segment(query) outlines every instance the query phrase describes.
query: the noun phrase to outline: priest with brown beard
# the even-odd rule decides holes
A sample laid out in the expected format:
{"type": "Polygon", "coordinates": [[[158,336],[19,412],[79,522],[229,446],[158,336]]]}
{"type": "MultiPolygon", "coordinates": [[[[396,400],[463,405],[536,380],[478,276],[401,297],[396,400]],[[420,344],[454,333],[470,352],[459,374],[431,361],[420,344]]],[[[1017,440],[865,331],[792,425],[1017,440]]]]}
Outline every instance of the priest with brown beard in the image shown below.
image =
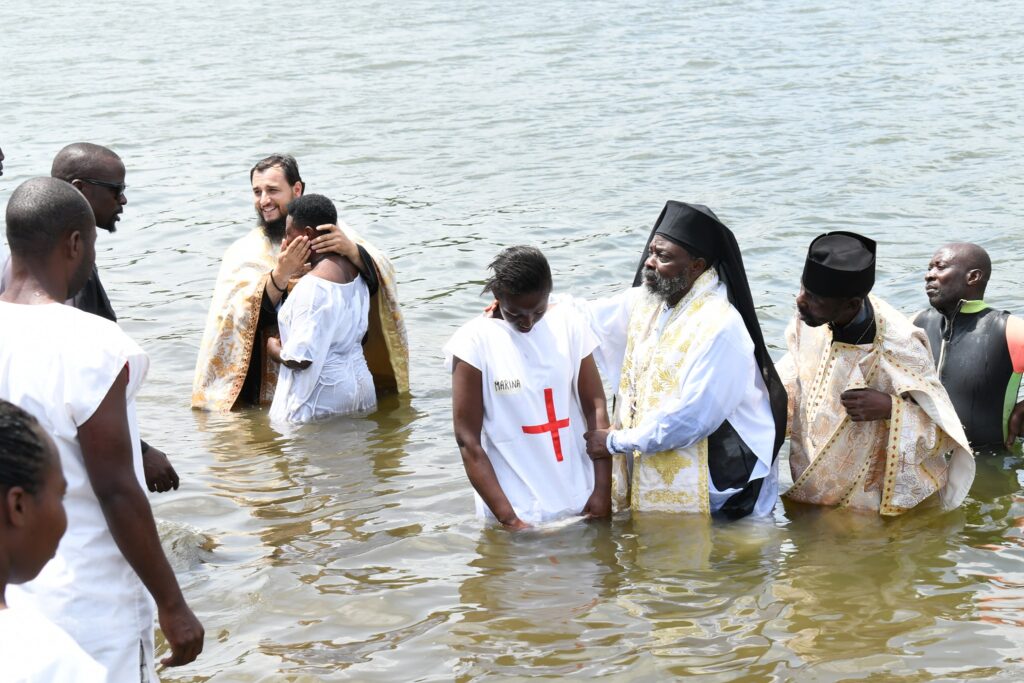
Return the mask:
{"type": "Polygon", "coordinates": [[[408,392],[408,348],[390,260],[350,230],[334,226],[318,226],[329,231],[311,242],[305,235],[290,241],[284,239],[288,203],[303,194],[306,186],[299,173],[297,161],[291,155],[275,154],[258,161],[251,169],[250,176],[258,225],[228,247],[218,276],[197,361],[193,385],[192,408],[224,412],[240,406],[269,405],[274,397],[278,367],[265,353],[268,338],[277,335],[277,312],[292,280],[304,274],[312,250],[337,253],[351,260],[366,280],[371,296],[371,322],[366,354],[378,391],[408,392]]]}

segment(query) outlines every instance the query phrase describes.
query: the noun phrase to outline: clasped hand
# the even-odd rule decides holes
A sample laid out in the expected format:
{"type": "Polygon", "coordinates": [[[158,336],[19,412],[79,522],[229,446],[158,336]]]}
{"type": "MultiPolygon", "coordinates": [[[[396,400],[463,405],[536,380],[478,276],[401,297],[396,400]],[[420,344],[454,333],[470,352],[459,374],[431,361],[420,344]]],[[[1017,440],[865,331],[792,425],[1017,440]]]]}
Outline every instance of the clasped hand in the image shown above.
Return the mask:
{"type": "Polygon", "coordinates": [[[892,397],[888,394],[869,388],[846,390],[840,396],[841,403],[846,410],[851,420],[855,422],[860,422],[890,419],[892,408],[892,397]]]}

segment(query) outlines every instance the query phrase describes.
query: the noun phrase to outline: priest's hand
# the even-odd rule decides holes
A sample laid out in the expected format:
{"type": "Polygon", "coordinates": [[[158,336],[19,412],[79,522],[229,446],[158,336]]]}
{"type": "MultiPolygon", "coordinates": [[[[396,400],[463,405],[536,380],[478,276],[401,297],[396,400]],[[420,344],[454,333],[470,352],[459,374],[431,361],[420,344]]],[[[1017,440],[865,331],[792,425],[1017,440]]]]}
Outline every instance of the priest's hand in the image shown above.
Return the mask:
{"type": "Polygon", "coordinates": [[[309,239],[303,235],[292,239],[283,241],[281,251],[278,257],[276,265],[272,273],[275,283],[280,286],[286,287],[289,280],[302,272],[303,267],[309,259],[311,251],[309,239]]]}
{"type": "Polygon", "coordinates": [[[869,388],[844,391],[841,395],[840,399],[851,420],[855,422],[876,421],[890,418],[892,409],[892,397],[888,394],[869,388]]]}
{"type": "Polygon", "coordinates": [[[143,467],[146,483],[149,491],[162,493],[172,489],[177,490],[179,486],[179,477],[164,452],[150,445],[142,454],[143,467]]]}
{"type": "Polygon", "coordinates": [[[312,250],[317,253],[324,253],[331,252],[347,258],[358,267],[361,260],[356,243],[350,239],[343,229],[349,227],[339,220],[340,225],[327,224],[316,226],[317,230],[324,233],[316,237],[311,244],[312,250]]]}
{"type": "Polygon", "coordinates": [[[1010,415],[1008,423],[1006,449],[1012,449],[1017,439],[1021,436],[1024,431],[1024,401],[1022,401],[1015,406],[1010,415]]]}
{"type": "Polygon", "coordinates": [[[605,429],[599,429],[586,432],[584,436],[586,440],[586,450],[591,459],[597,459],[608,458],[612,455],[607,448],[607,439],[609,430],[605,429]]]}

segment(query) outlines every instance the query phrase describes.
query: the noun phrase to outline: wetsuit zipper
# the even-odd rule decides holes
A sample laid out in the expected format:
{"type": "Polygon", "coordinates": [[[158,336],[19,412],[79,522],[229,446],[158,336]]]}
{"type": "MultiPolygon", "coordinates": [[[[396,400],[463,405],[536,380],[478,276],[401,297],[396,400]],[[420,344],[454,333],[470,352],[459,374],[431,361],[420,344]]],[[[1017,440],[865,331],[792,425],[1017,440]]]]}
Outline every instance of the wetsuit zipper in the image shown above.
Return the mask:
{"type": "Polygon", "coordinates": [[[967,302],[961,298],[953,314],[948,320],[947,330],[942,336],[942,340],[939,359],[937,366],[937,374],[942,377],[946,356],[946,352],[948,343],[951,339],[953,331],[953,324],[962,307],[967,302]]]}

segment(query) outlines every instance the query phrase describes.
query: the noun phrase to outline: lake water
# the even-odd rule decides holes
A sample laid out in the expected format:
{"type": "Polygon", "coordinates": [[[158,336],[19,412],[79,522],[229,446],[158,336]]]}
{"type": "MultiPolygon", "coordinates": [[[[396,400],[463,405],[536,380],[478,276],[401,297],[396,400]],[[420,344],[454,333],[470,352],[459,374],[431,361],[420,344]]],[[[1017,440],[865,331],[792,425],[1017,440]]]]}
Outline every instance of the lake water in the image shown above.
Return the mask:
{"type": "Polygon", "coordinates": [[[925,306],[922,275],[934,248],[954,238],[978,241],[992,253],[996,272],[987,299],[996,306],[1024,312],[1021,227],[1024,220],[1023,13],[1017,1],[793,2],[366,2],[259,5],[245,2],[81,3],[13,0],[0,4],[0,143],[6,155],[0,202],[25,178],[47,173],[54,153],[67,142],[88,140],[112,146],[128,164],[129,201],[118,233],[98,238],[100,271],[125,328],[152,356],[152,371],[139,407],[143,435],[169,453],[184,481],[179,491],[150,498],[187,596],[207,628],[206,650],[195,664],[163,673],[175,681],[438,681],[570,676],[647,682],[685,676],[708,681],[842,681],[1021,680],[1024,676],[1024,509],[1017,456],[985,456],[972,495],[960,511],[883,521],[845,512],[778,510],[769,523],[708,524],[681,517],[622,516],[611,523],[513,535],[479,526],[451,430],[449,385],[440,350],[448,335],[487,303],[478,295],[486,264],[502,246],[526,242],[542,247],[552,262],[557,290],[590,297],[613,293],[628,283],[648,229],[668,198],[709,204],[738,235],[767,340],[779,356],[808,241],[823,230],[855,229],[879,240],[879,294],[908,314],[925,306]],[[269,429],[264,412],[204,415],[189,410],[192,371],[220,257],[254,222],[247,172],[253,161],[278,150],[296,154],[309,190],[331,195],[344,218],[393,256],[412,346],[412,398],[385,401],[374,416],[312,426],[285,437],[269,429]]]}

